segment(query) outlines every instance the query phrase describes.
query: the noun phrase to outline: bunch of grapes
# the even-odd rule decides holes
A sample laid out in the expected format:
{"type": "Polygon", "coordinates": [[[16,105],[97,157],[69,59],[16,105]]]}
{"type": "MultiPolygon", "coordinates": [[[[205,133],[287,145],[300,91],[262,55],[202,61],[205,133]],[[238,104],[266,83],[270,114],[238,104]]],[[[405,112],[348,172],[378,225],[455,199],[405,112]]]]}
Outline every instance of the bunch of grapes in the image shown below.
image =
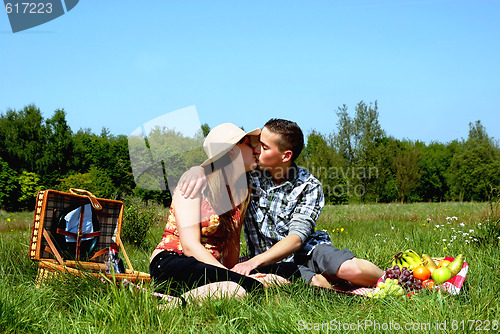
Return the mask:
{"type": "Polygon", "coordinates": [[[365,296],[372,298],[383,298],[390,295],[399,296],[403,296],[405,293],[404,289],[400,286],[397,280],[395,279],[386,278],[384,282],[380,282],[374,290],[368,292],[365,296]]]}
{"type": "Polygon", "coordinates": [[[406,267],[400,268],[397,264],[393,268],[389,268],[385,270],[386,276],[384,277],[397,280],[399,285],[400,285],[407,290],[420,290],[423,288],[421,280],[414,278],[410,270],[406,267]]]}

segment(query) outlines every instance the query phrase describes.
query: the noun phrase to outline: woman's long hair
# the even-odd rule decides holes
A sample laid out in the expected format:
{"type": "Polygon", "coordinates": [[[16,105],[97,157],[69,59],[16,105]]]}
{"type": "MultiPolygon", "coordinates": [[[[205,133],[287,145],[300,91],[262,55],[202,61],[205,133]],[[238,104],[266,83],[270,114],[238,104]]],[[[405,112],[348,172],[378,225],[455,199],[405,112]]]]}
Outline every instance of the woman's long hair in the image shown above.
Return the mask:
{"type": "Polygon", "coordinates": [[[250,200],[250,187],[246,173],[242,174],[235,183],[234,188],[229,188],[228,179],[232,179],[234,171],[234,167],[228,151],[223,157],[212,163],[213,172],[207,176],[207,188],[205,195],[208,201],[216,213],[219,217],[219,223],[218,230],[223,232],[226,236],[224,243],[224,247],[227,241],[239,236],[236,235],[237,232],[232,217],[238,205],[240,209],[240,221],[242,223],[250,200]]]}

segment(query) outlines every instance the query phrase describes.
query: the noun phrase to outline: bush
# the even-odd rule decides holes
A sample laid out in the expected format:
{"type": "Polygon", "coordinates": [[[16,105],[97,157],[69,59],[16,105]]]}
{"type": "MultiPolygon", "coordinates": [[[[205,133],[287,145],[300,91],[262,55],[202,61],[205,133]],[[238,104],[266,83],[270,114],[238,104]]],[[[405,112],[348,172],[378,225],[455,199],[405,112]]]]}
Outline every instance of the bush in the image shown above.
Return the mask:
{"type": "Polygon", "coordinates": [[[145,243],[147,235],[151,227],[159,223],[163,218],[158,214],[159,210],[158,206],[150,202],[147,203],[136,197],[130,197],[124,200],[125,206],[121,235],[122,240],[139,247],[147,247],[146,243],[145,243]]]}
{"type": "Polygon", "coordinates": [[[40,183],[40,177],[35,173],[23,171],[19,177],[20,191],[21,195],[19,199],[19,207],[22,209],[34,210],[35,206],[36,197],[38,192],[44,188],[40,183]]]}
{"type": "Polygon", "coordinates": [[[56,188],[57,190],[66,191],[66,192],[71,188],[83,189],[89,191],[97,197],[106,198],[115,198],[116,194],[116,190],[113,185],[112,180],[108,174],[104,170],[92,165],[87,174],[78,173],[72,174],[64,178],[57,180],[61,183],[56,188]]]}

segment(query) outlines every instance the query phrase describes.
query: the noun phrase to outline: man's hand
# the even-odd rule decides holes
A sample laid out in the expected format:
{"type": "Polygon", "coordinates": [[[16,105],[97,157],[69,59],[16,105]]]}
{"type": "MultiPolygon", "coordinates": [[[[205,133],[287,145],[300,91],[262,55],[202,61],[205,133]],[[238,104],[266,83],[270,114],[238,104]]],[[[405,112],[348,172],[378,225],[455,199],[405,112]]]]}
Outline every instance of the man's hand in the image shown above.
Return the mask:
{"type": "Polygon", "coordinates": [[[256,258],[253,258],[246,261],[237,264],[230,270],[236,272],[242,275],[248,276],[251,271],[256,268],[260,266],[260,263],[259,263],[254,260],[256,258]]]}
{"type": "Polygon", "coordinates": [[[177,188],[180,192],[181,195],[185,198],[194,198],[199,192],[203,192],[206,188],[207,182],[204,170],[201,166],[196,166],[191,168],[186,172],[182,175],[178,183],[177,188]]]}

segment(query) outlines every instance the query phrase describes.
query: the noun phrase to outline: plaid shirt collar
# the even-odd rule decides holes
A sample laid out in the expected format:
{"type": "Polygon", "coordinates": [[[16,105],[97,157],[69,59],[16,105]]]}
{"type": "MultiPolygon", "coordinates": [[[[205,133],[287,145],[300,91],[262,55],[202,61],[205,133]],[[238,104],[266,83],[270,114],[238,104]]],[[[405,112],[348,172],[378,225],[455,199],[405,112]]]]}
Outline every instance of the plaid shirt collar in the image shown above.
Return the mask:
{"type": "Polygon", "coordinates": [[[283,187],[289,186],[293,186],[297,181],[299,177],[299,167],[293,162],[287,173],[286,180],[282,183],[278,185],[274,183],[272,175],[268,171],[257,169],[259,170],[254,171],[256,177],[254,177],[252,181],[256,182],[260,186],[267,188],[284,186],[283,187]]]}

